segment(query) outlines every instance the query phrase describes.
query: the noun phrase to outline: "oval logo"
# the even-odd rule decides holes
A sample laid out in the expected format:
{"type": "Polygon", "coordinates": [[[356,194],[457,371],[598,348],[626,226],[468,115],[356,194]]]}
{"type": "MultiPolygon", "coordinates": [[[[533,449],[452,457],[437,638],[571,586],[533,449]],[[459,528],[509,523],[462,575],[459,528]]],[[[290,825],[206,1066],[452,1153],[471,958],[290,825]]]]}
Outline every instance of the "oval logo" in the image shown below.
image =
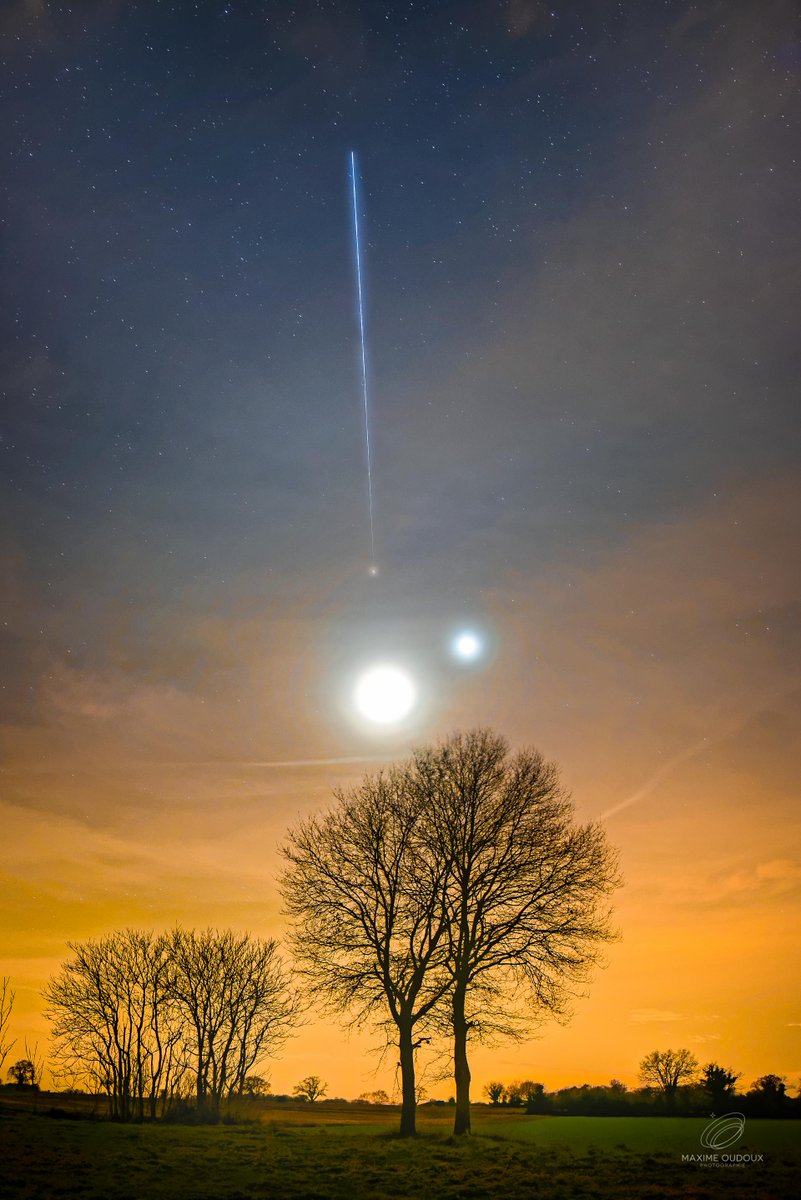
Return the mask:
{"type": "Polygon", "coordinates": [[[732,1112],[715,1119],[702,1131],[700,1140],[703,1147],[713,1150],[722,1150],[732,1145],[743,1136],[745,1125],[745,1118],[743,1113],[732,1112]]]}

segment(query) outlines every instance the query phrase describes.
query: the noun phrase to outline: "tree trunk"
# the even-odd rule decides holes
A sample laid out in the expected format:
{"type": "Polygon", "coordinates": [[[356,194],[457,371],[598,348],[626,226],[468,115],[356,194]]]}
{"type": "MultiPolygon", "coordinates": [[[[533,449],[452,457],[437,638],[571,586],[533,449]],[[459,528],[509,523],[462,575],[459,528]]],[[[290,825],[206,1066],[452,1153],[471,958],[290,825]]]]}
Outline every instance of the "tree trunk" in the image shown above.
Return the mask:
{"type": "Polygon", "coordinates": [[[467,1054],[468,1023],[465,1014],[465,991],[457,987],[453,996],[454,1067],[454,1078],[456,1090],[456,1103],[454,1125],[454,1135],[470,1134],[471,1130],[470,1105],[470,1085],[471,1077],[467,1054]]]}
{"type": "Polygon", "coordinates": [[[402,1137],[412,1136],[416,1135],[416,1094],[414,1052],[412,1026],[399,1026],[399,1040],[402,1095],[402,1105],[400,1131],[402,1137]]]}

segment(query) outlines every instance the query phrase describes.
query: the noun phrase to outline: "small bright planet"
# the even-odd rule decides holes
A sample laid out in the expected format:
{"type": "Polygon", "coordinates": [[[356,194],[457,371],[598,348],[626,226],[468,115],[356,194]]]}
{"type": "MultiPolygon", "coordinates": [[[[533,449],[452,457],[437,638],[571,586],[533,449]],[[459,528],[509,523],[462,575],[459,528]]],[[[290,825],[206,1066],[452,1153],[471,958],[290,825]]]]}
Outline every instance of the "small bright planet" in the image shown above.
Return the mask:
{"type": "Polygon", "coordinates": [[[482,646],[480,639],[476,634],[470,631],[462,631],[454,637],[453,646],[453,650],[457,657],[465,661],[469,661],[475,659],[480,654],[482,646]]]}
{"type": "Polygon", "coordinates": [[[354,694],[355,705],[360,714],[369,721],[376,724],[387,725],[399,722],[408,715],[415,703],[417,696],[414,684],[409,675],[399,667],[387,664],[374,666],[365,671],[357,681],[354,694]]]}

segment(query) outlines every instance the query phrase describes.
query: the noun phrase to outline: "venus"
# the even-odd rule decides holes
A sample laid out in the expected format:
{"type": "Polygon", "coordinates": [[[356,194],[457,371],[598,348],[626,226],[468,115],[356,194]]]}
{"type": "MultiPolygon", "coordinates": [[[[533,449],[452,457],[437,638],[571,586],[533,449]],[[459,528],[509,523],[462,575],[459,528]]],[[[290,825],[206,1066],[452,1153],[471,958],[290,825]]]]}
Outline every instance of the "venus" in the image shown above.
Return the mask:
{"type": "Polygon", "coordinates": [[[469,631],[461,631],[454,639],[452,645],[455,655],[459,658],[465,661],[470,661],[478,657],[482,648],[481,642],[477,635],[469,631]]]}

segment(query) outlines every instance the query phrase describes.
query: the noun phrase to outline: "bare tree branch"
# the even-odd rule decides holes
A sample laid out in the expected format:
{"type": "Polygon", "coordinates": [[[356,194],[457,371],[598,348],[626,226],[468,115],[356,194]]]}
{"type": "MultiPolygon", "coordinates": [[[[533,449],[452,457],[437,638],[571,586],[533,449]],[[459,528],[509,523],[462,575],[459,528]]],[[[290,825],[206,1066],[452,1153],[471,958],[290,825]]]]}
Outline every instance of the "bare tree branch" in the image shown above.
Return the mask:
{"type": "Polygon", "coordinates": [[[13,1008],[16,993],[11,989],[9,977],[3,977],[0,981],[0,1077],[6,1059],[15,1043],[15,1039],[10,1039],[8,1035],[9,1031],[8,1027],[13,1008]]]}

